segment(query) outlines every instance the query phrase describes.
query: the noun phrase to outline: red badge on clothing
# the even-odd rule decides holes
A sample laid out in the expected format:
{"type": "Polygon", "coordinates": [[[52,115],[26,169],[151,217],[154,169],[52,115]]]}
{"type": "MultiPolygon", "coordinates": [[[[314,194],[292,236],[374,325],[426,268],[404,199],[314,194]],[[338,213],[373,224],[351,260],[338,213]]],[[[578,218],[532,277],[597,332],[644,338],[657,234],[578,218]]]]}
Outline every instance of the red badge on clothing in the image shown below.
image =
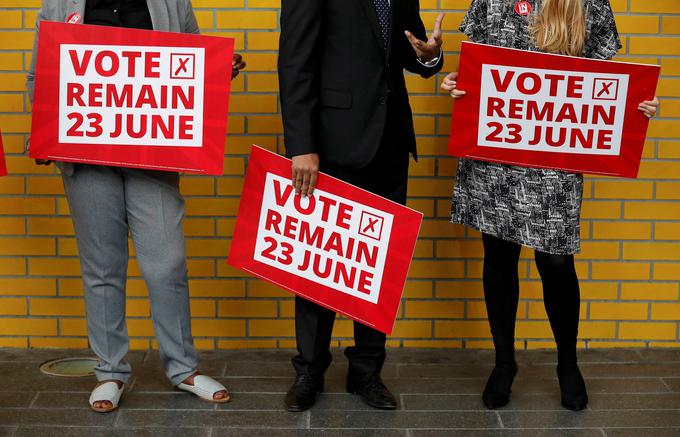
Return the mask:
{"type": "Polygon", "coordinates": [[[531,13],[532,9],[532,8],[531,4],[527,1],[519,1],[515,6],[515,12],[520,15],[523,16],[527,16],[531,13]]]}
{"type": "Polygon", "coordinates": [[[2,134],[0,130],[0,177],[2,176],[6,176],[7,174],[6,162],[5,161],[3,144],[2,139],[2,134]]]}
{"type": "Polygon", "coordinates": [[[388,334],[392,331],[422,219],[423,214],[324,174],[319,175],[317,188],[312,197],[304,198],[295,195],[291,182],[291,161],[261,148],[253,147],[245,181],[229,256],[229,264],[264,279],[297,295],[388,334]]]}
{"type": "Polygon", "coordinates": [[[82,19],[80,14],[78,13],[74,13],[70,15],[69,15],[66,21],[66,23],[71,24],[80,24],[81,20],[82,19]]]}
{"type": "Polygon", "coordinates": [[[222,174],[234,39],[164,32],[84,25],[74,26],[62,23],[42,22],[40,28],[32,125],[30,157],[70,162],[218,175],[222,174]]]}
{"type": "Polygon", "coordinates": [[[454,104],[449,151],[451,155],[515,165],[556,169],[580,173],[592,173],[633,178],[637,176],[649,120],[637,109],[639,102],[653,99],[660,70],[659,66],[616,62],[548,54],[464,42],[461,51],[458,87],[468,93],[454,104]]]}

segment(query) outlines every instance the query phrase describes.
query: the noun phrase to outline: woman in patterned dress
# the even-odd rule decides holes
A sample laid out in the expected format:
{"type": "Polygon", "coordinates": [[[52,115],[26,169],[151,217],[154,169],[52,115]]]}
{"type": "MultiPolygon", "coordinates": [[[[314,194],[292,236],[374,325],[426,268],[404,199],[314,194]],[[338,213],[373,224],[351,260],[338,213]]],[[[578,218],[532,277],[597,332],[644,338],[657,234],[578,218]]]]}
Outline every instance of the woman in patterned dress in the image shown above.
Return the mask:
{"type": "MultiPolygon", "coordinates": [[[[553,170],[522,167],[460,159],[453,196],[451,220],[481,231],[484,245],[483,283],[487,310],[496,353],[496,363],[483,392],[483,402],[490,409],[506,406],[517,369],[514,354],[514,333],[519,294],[518,263],[522,245],[535,249],[535,260],[543,285],[545,307],[557,345],[558,355],[557,371],[563,407],[577,411],[586,407],[588,400],[585,383],[577,364],[576,351],[580,304],[579,286],[574,261],[574,254],[580,251],[580,214],[583,186],[583,175],[553,170]]],[[[609,0],[473,0],[460,28],[472,41],[511,48],[607,60],[612,58],[621,47],[609,0]]],[[[456,89],[457,73],[453,72],[445,78],[441,86],[455,98],[462,98],[466,92],[456,89]]],[[[659,103],[656,99],[639,104],[639,111],[652,118],[659,103]]]]}

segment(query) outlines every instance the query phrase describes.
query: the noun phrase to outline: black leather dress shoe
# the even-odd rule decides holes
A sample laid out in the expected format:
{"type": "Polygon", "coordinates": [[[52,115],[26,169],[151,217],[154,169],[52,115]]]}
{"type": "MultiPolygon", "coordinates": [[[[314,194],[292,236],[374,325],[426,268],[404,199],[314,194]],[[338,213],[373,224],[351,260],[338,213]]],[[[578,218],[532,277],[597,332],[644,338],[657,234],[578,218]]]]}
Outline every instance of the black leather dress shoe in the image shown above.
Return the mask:
{"type": "Polygon", "coordinates": [[[347,381],[347,391],[352,394],[358,394],[366,404],[377,409],[392,410],[396,409],[397,405],[396,399],[384,384],[379,374],[371,374],[362,378],[352,376],[348,376],[347,381]]]}
{"type": "Polygon", "coordinates": [[[288,411],[293,412],[301,412],[310,408],[314,405],[317,392],[323,392],[323,382],[318,383],[309,375],[302,374],[297,376],[294,383],[285,396],[285,404],[288,411]]]}

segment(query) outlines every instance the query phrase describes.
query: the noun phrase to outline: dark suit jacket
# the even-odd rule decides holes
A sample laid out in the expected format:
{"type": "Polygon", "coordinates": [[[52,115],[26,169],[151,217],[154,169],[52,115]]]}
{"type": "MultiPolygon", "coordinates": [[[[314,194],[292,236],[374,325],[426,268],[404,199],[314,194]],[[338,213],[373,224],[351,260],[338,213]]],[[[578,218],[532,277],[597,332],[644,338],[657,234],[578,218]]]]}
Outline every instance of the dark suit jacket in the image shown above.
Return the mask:
{"type": "Polygon", "coordinates": [[[419,14],[419,0],[392,0],[392,29],[388,50],[384,50],[382,36],[373,0],[282,0],[280,49],[278,65],[286,151],[289,157],[315,152],[319,153],[321,162],[360,169],[371,161],[381,143],[386,121],[387,105],[394,116],[389,126],[415,156],[416,148],[412,116],[403,74],[404,69],[428,78],[440,71],[443,61],[442,56],[436,66],[426,67],[418,62],[416,54],[404,34],[406,29],[422,40],[427,40],[426,32],[419,14]]]}

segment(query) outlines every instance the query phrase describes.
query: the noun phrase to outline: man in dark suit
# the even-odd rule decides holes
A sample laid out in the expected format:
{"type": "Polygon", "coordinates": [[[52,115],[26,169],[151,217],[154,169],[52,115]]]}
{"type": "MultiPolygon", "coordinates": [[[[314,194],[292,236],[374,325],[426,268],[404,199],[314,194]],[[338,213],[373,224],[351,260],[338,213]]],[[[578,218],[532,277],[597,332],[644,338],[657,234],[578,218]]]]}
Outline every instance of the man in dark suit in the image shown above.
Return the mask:
{"type": "MultiPolygon", "coordinates": [[[[399,203],[406,203],[409,154],[416,156],[416,144],[411,111],[403,73],[405,69],[427,78],[437,73],[443,65],[441,30],[442,13],[438,16],[432,36],[428,39],[419,12],[419,0],[282,0],[279,76],[286,149],[293,162],[292,182],[299,196],[313,195],[319,170],[399,203]]],[[[298,376],[284,400],[289,411],[304,411],[314,404],[316,394],[324,389],[324,374],[332,359],[329,349],[335,313],[301,298],[296,298],[296,335],[299,354],[292,361],[298,376]]],[[[367,404],[380,409],[396,409],[396,400],[382,382],[380,374],[385,358],[385,334],[355,322],[355,345],[346,349],[345,353],[349,360],[347,391],[360,395],[367,404]]]]}

